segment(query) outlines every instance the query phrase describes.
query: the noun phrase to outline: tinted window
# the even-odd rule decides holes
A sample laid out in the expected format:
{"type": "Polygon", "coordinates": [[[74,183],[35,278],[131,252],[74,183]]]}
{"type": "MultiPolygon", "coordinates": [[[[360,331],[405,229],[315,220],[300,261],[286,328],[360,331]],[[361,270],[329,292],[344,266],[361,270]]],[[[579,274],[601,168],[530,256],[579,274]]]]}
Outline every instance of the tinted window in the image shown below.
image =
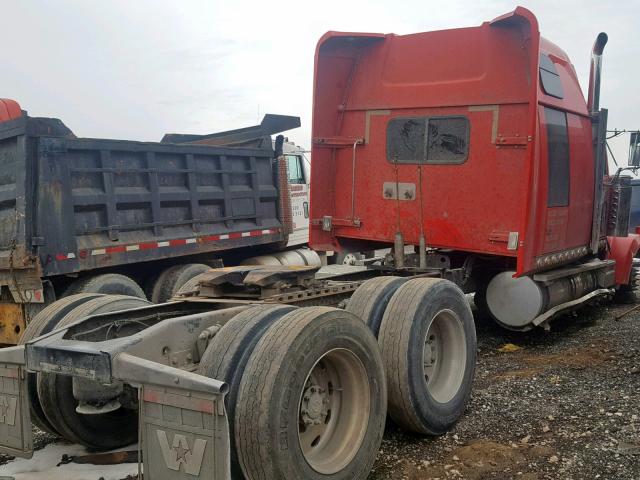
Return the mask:
{"type": "Polygon", "coordinates": [[[469,121],[464,117],[415,117],[413,118],[398,118],[390,120],[387,129],[387,157],[389,161],[401,163],[461,163],[465,161],[468,153],[469,131],[469,121]]]}
{"type": "Polygon", "coordinates": [[[632,194],[631,199],[631,207],[636,210],[640,210],[640,181],[636,180],[632,180],[631,183],[632,194]]]}
{"type": "Polygon", "coordinates": [[[547,128],[548,168],[548,206],[552,207],[569,205],[570,172],[568,134],[566,113],[561,111],[549,108],[544,109],[547,128]]]}
{"type": "Polygon", "coordinates": [[[555,66],[551,60],[547,55],[541,54],[540,57],[540,76],[542,87],[545,93],[556,98],[563,98],[563,93],[562,86],[559,75],[555,66]]]}
{"type": "Polygon", "coordinates": [[[404,163],[422,163],[424,159],[425,149],[426,117],[420,118],[399,118],[393,119],[389,122],[387,130],[387,151],[388,159],[393,162],[404,163]]]}
{"type": "Polygon", "coordinates": [[[287,155],[288,173],[288,179],[290,184],[305,184],[304,173],[301,161],[301,157],[296,155],[287,155]]]}
{"type": "Polygon", "coordinates": [[[428,124],[428,136],[427,163],[461,163],[465,161],[467,156],[468,136],[469,132],[468,121],[465,117],[446,117],[442,118],[434,117],[429,119],[428,124]]]}

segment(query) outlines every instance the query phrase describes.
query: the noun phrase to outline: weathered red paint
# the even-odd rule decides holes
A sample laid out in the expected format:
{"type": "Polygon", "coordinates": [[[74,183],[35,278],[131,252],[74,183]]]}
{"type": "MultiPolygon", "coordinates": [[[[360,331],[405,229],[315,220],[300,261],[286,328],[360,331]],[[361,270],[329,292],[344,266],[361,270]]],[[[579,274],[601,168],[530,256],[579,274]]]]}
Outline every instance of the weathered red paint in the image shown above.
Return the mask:
{"type": "Polygon", "coordinates": [[[0,98],[0,122],[11,120],[22,116],[22,111],[20,105],[15,101],[10,99],[6,99],[0,98]]]}
{"type": "Polygon", "coordinates": [[[312,138],[311,245],[318,250],[339,250],[349,239],[391,244],[399,228],[407,244],[418,244],[422,224],[428,246],[499,256],[513,262],[519,275],[535,270],[537,256],[590,245],[594,184],[594,161],[591,120],[573,65],[563,50],[541,37],[535,15],[520,6],[513,11],[481,26],[407,35],[327,32],[318,42],[315,59],[312,138]],[[394,117],[463,115],[470,121],[469,156],[463,164],[394,165],[386,158],[387,124],[394,117]],[[546,122],[544,107],[559,109],[567,114],[570,157],[569,206],[547,207],[548,184],[546,122]],[[562,100],[546,94],[540,84],[539,54],[547,54],[557,69],[564,94],[562,100]],[[398,202],[383,197],[383,182],[415,183],[418,193],[414,200],[398,202]],[[508,232],[519,233],[518,250],[507,250],[508,232]],[[322,230],[322,217],[334,219],[331,231],[322,230]],[[356,153],[354,191],[352,197],[353,149],[356,153]],[[422,174],[422,219],[420,204],[420,178],[422,174]]]}
{"type": "Polygon", "coordinates": [[[640,235],[636,234],[630,234],[626,237],[607,237],[609,246],[609,250],[607,254],[607,258],[615,260],[615,282],[617,285],[628,284],[630,280],[630,276],[634,257],[640,248],[640,235]]]}

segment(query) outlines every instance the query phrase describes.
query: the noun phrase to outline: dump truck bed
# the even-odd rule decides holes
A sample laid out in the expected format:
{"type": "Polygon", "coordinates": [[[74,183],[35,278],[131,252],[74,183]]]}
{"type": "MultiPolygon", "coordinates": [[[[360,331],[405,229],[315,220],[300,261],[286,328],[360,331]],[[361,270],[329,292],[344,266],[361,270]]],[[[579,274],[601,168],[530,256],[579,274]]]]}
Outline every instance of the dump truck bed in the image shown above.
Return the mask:
{"type": "Polygon", "coordinates": [[[41,270],[43,277],[82,272],[91,269],[276,242],[285,238],[278,215],[278,192],[272,166],[273,153],[270,146],[263,148],[238,148],[82,138],[77,138],[58,120],[23,117],[0,124],[0,271],[23,269],[41,270]]]}

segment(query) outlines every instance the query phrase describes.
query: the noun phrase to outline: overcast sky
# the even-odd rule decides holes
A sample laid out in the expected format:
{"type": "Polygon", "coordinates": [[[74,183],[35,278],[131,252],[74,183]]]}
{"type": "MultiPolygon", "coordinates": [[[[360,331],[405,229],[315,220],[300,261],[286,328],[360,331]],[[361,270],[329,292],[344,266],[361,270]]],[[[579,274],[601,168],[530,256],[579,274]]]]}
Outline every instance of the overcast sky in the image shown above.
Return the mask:
{"type": "MultiPolygon", "coordinates": [[[[288,136],[308,149],[310,140],[313,55],[317,39],[328,30],[364,31],[402,34],[476,25],[512,10],[518,4],[500,0],[332,1],[307,2],[303,1],[70,1],[0,0],[2,24],[0,31],[0,97],[16,98],[31,115],[60,117],[78,136],[102,137],[157,141],[165,132],[204,133],[257,124],[264,112],[300,115],[303,126],[288,136]]],[[[589,53],[598,31],[608,32],[610,41],[605,51],[601,105],[609,109],[609,127],[640,129],[640,97],[635,89],[640,87],[640,0],[611,2],[588,0],[523,0],[519,3],[536,13],[542,34],[565,50],[575,64],[584,92],[588,81],[589,53]]],[[[618,160],[626,164],[627,136],[613,144],[618,160]]]]}

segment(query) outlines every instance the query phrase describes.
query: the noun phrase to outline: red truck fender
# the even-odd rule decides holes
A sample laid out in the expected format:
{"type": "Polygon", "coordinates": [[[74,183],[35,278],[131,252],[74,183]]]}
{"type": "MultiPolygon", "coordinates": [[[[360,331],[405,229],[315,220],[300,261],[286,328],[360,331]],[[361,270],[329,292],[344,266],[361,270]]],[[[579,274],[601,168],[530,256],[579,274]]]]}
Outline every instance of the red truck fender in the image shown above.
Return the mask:
{"type": "Polygon", "coordinates": [[[15,101],[10,99],[6,99],[0,98],[0,122],[4,122],[18,118],[22,116],[22,111],[20,105],[15,101]]]}
{"type": "Polygon", "coordinates": [[[628,284],[630,279],[631,270],[633,265],[633,259],[640,248],[640,235],[636,234],[630,234],[626,237],[607,237],[607,239],[610,249],[607,255],[607,259],[613,259],[616,261],[615,270],[615,283],[618,285],[628,284]]]}

